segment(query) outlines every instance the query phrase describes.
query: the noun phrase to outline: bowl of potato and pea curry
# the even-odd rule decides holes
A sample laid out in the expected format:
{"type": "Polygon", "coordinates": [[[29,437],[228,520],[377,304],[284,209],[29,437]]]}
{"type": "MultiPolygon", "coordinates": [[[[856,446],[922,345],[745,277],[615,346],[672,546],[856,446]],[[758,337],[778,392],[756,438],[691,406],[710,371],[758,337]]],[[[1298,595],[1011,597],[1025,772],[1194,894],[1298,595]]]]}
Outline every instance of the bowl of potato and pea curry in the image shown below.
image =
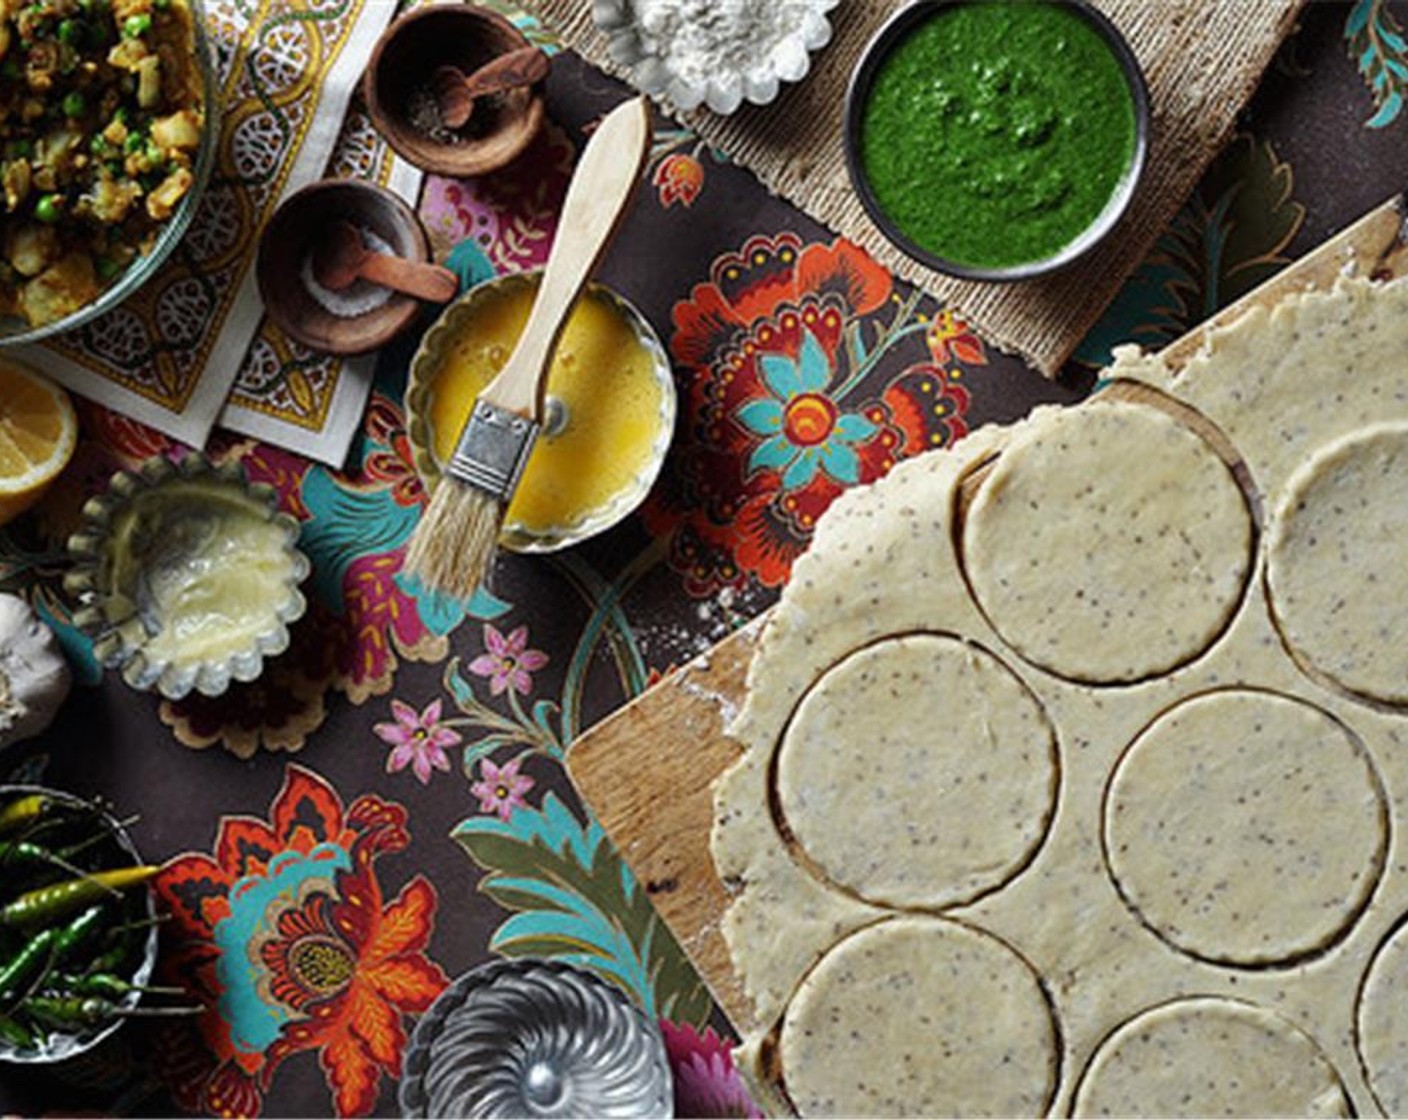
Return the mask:
{"type": "Polygon", "coordinates": [[[0,0],[0,342],[28,341],[73,327],[116,304],[145,280],[183,232],[213,154],[209,62],[198,7],[188,0],[0,0]]]}

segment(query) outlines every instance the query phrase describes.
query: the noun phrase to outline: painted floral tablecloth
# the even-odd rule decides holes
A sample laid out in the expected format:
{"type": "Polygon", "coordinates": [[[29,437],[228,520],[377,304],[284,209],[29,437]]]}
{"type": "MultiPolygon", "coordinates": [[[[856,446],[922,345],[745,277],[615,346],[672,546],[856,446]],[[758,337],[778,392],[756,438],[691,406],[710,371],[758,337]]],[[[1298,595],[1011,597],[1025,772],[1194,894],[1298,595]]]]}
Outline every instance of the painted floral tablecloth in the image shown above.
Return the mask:
{"type": "MultiPolygon", "coordinates": [[[[1166,342],[1408,183],[1408,5],[1396,0],[1312,5],[1265,80],[1238,135],[1062,379],[1055,385],[984,345],[955,313],[897,282],[858,250],[773,198],[687,133],[660,122],[645,188],[602,273],[655,323],[674,361],[682,409],[665,475],[639,515],[604,537],[558,556],[504,559],[488,591],[467,604],[431,597],[401,572],[404,546],[425,500],[408,451],[400,396],[414,338],[383,352],[361,435],[344,473],[235,435],[218,435],[211,448],[271,485],[303,524],[304,547],[314,561],[309,613],[261,680],[217,699],[157,700],[99,672],[59,590],[65,541],[85,496],[102,488],[112,469],[182,448],[99,407],[80,405],[85,440],[65,481],[33,514],[0,532],[0,588],[21,591],[59,628],[82,685],[49,733],[0,757],[0,774],[99,794],[141,818],[133,833],[147,857],[170,861],[158,882],[166,910],[161,975],[188,988],[208,1009],[195,1023],[129,1030],[56,1075],[0,1071],[0,1111],[307,1115],[395,1113],[395,1083],[411,1026],[452,976],[494,955],[555,956],[617,982],[665,1024],[682,1115],[740,1115],[752,1107],[729,1064],[726,1026],[637,883],[564,779],[562,753],[578,733],[769,605],[824,509],[844,487],[878,478],[898,459],[954,442],[976,426],[1083,396],[1113,342],[1166,342]]],[[[429,179],[420,206],[439,251],[467,281],[542,263],[582,134],[625,90],[568,55],[559,55],[549,84],[550,124],[527,155],[506,172],[475,182],[429,179]]]]}

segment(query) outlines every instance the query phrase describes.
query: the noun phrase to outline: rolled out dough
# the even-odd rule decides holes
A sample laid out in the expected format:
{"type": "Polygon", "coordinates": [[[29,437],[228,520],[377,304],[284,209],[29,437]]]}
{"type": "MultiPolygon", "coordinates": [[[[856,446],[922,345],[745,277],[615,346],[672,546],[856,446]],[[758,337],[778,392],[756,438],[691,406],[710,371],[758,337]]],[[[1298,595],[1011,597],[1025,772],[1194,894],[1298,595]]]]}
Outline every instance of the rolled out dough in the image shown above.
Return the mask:
{"type": "Polygon", "coordinates": [[[1330,443],[1293,476],[1275,520],[1269,546],[1268,573],[1272,607],[1290,649],[1345,689],[1388,703],[1408,704],[1408,512],[1408,425],[1377,425],[1330,443]]]}
{"type": "Polygon", "coordinates": [[[968,511],[963,537],[967,573],[977,599],[995,628],[1022,656],[1059,676],[1096,683],[1130,681],[1168,671],[1202,653],[1230,618],[1250,568],[1251,521],[1244,498],[1229,468],[1197,434],[1152,405],[1094,401],[1081,408],[1047,414],[1042,422],[1014,433],[968,511]]]}
{"type": "Polygon", "coordinates": [[[1343,1117],[1353,1115],[1339,1078],[1321,1050],[1309,1037],[1279,1015],[1245,1003],[1220,998],[1179,1000],[1146,1012],[1120,1028],[1100,1047],[1077,1092],[1074,1115],[1078,1117],[1343,1117]]]}
{"type": "Polygon", "coordinates": [[[929,918],[892,918],[856,932],[836,945],[804,980],[783,1021],[780,1045],[783,1077],[789,1094],[804,1115],[852,1117],[1017,1116],[1037,1114],[1045,1110],[1055,1086],[1058,1050],[1048,1002],[1031,967],[996,938],[957,923],[929,918]]]}
{"type": "Polygon", "coordinates": [[[822,676],[803,700],[783,737],[777,768],[777,797],[789,829],[821,875],[869,900],[901,907],[936,907],[968,900],[1001,884],[1025,864],[1046,832],[1055,799],[1057,771],[1053,731],[1038,703],[1015,676],[987,652],[943,635],[908,635],[865,647],[822,676]]]}
{"type": "Polygon", "coordinates": [[[747,749],[715,785],[714,863],[733,894],[721,928],[757,1018],[747,1025],[740,1063],[766,1096],[778,1070],[802,1113],[1335,1115],[1408,1110],[1408,948],[1408,768],[1408,567],[1408,283],[1346,279],[1216,329],[1180,378],[1155,358],[1122,353],[1110,377],[1144,383],[1202,415],[1195,433],[1175,410],[1101,398],[1067,410],[1040,410],[1010,429],[981,429],[951,449],[903,462],[874,486],[849,490],[827,512],[761,637],[742,711],[728,729],[747,749]],[[1009,749],[1029,705],[1049,724],[1060,752],[1009,749]],[[994,765],[978,804],[954,796],[983,757],[983,735],[994,765]],[[931,642],[986,652],[970,679],[931,642]],[[875,700],[894,676],[912,676],[893,705],[875,700]],[[1005,718],[990,718],[997,688],[1012,696],[1005,718]],[[974,836],[958,859],[942,838],[974,836]],[[1213,430],[1235,473],[1199,433],[1213,430]],[[1037,795],[1055,778],[1054,805],[1037,795]]]}
{"type": "Polygon", "coordinates": [[[1361,912],[1380,876],[1387,846],[1388,812],[1381,784],[1363,747],[1338,721],[1306,703],[1266,692],[1230,689],[1194,697],[1160,716],[1134,743],[1117,766],[1105,807],[1105,844],[1111,871],[1123,895],[1151,928],[1172,945],[1209,960],[1248,965],[1283,963],[1317,952],[1341,935],[1361,912]]]}

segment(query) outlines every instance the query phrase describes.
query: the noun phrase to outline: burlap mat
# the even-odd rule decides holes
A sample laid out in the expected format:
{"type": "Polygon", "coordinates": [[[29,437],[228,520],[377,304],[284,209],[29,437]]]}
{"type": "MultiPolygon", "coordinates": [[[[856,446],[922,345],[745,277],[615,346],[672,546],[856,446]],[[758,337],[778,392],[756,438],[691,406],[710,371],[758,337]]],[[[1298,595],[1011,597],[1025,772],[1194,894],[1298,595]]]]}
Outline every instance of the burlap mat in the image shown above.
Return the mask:
{"type": "MultiPolygon", "coordinates": [[[[955,280],[915,262],[893,246],[870,220],[849,182],[843,150],[843,110],[848,81],[866,43],[903,0],[844,0],[830,15],[835,32],[832,43],[813,57],[813,71],[767,107],[746,106],[727,118],[702,109],[674,114],[708,141],[757,174],[768,187],[866,249],[891,270],[960,309],[990,343],[1021,355],[1048,376],[1055,374],[1174,215],[1234,126],[1235,119],[1284,35],[1290,30],[1303,0],[1094,0],[1123,31],[1145,70],[1154,114],[1147,174],[1122,224],[1100,248],[1067,270],[1041,280],[999,285],[955,280]]],[[[624,77],[592,21],[590,0],[523,0],[572,48],[606,71],[624,77]]]]}

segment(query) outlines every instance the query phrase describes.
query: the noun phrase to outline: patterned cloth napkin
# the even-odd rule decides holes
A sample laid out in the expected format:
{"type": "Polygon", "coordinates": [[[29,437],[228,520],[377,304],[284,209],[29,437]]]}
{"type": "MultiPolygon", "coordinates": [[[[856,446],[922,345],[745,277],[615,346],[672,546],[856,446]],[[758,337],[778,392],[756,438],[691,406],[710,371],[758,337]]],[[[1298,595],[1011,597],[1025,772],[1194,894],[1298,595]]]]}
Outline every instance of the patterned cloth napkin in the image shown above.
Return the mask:
{"type": "Polygon", "coordinates": [[[345,361],[303,349],[265,320],[254,273],[259,233],[282,198],[324,175],[367,177],[414,201],[421,174],[391,153],[354,100],[354,91],[378,36],[398,9],[390,0],[206,0],[205,23],[215,57],[221,133],[214,171],[188,233],[156,277],[112,312],[55,341],[22,349],[23,356],[74,391],[197,447],[217,424],[340,466],[360,420],[371,382],[372,358],[345,361]]]}

